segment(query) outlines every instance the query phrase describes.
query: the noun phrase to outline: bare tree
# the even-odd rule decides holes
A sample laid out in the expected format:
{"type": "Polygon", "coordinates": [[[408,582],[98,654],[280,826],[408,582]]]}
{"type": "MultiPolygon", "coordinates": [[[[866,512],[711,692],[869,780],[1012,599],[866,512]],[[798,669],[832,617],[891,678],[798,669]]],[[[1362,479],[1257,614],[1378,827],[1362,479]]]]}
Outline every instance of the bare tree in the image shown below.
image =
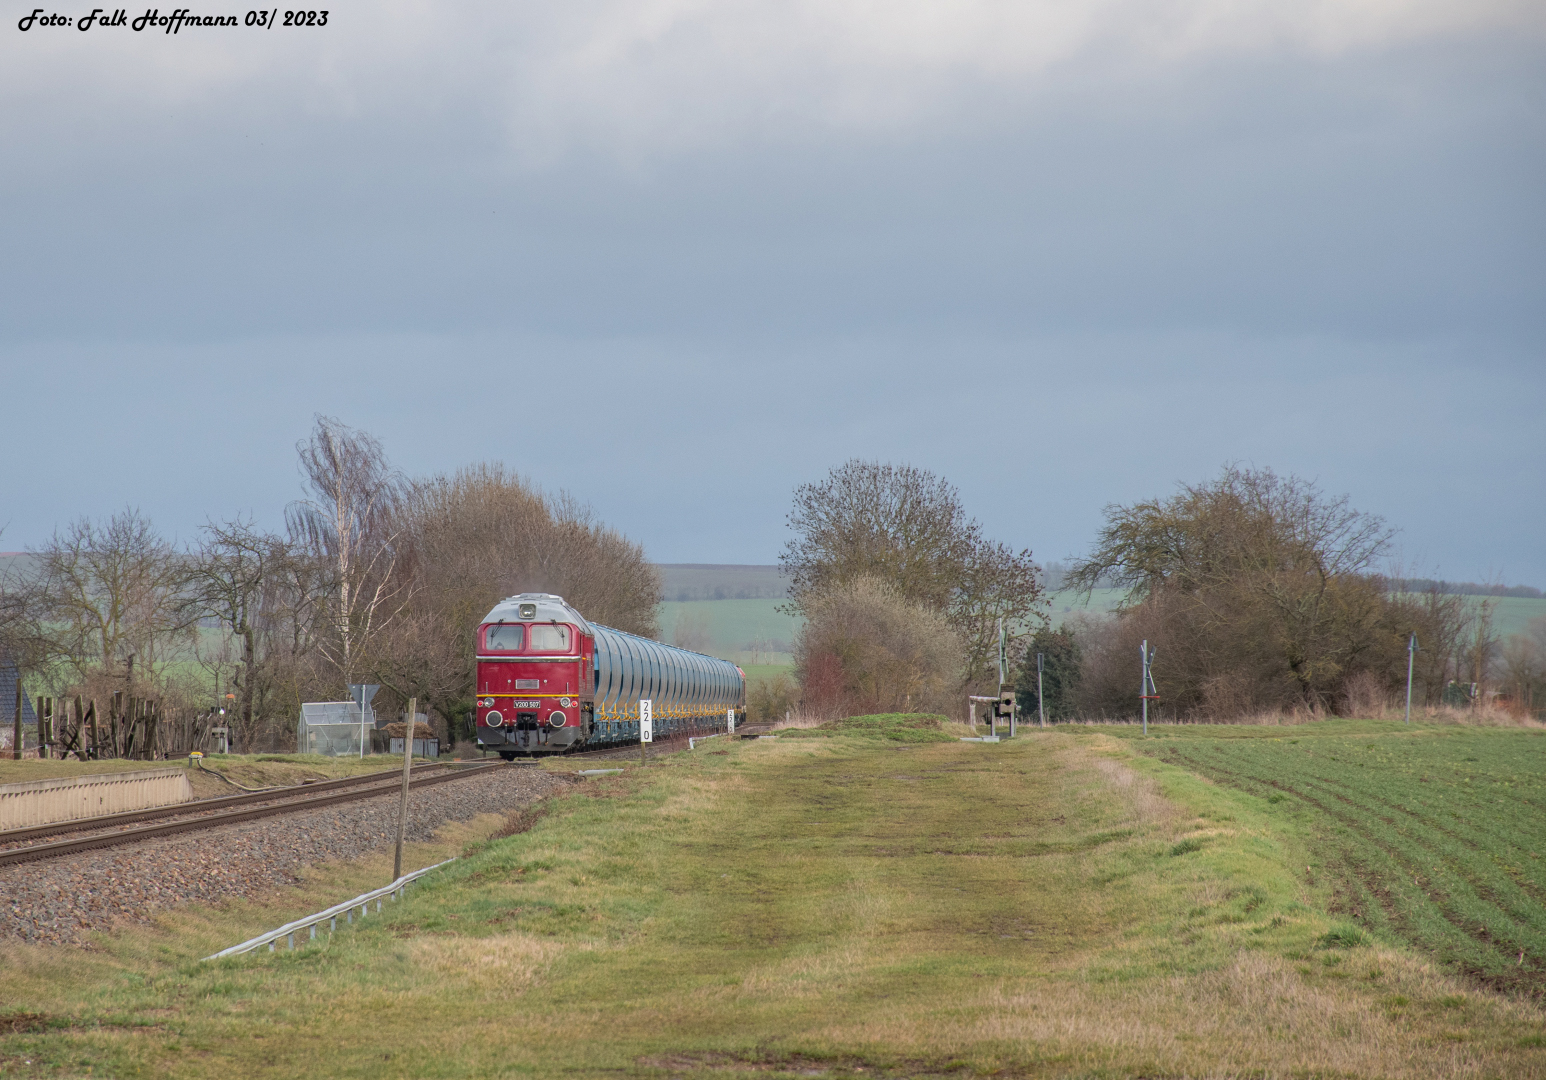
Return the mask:
{"type": "Polygon", "coordinates": [[[1530,632],[1510,635],[1503,644],[1502,657],[1503,672],[1510,695],[1520,710],[1529,715],[1535,715],[1546,702],[1546,617],[1532,620],[1530,632]]]}
{"type": "Polygon", "coordinates": [[[1486,697],[1486,686],[1489,674],[1498,656],[1500,641],[1494,629],[1494,608],[1497,601],[1489,597],[1472,602],[1473,617],[1471,631],[1464,651],[1470,682],[1475,686],[1471,705],[1479,710],[1486,697]]]}
{"type": "Polygon", "coordinates": [[[798,486],[787,522],[796,535],[787,543],[779,561],[791,580],[791,607],[800,614],[835,588],[867,576],[886,583],[902,597],[943,615],[964,645],[962,682],[969,683],[987,678],[996,661],[1000,618],[1014,643],[1043,620],[1040,575],[1028,549],[1019,552],[984,538],[979,523],[967,517],[956,488],[927,470],[854,459],[833,470],[824,481],[798,486]]]}
{"type": "MultiPolygon", "coordinates": [[[[235,660],[230,684],[236,692],[238,725],[250,736],[256,726],[255,707],[262,695],[265,673],[271,676],[266,648],[286,612],[285,595],[294,555],[284,537],[254,529],[252,521],[238,518],[220,523],[209,522],[204,529],[204,538],[190,565],[189,599],[239,642],[239,655],[235,660]]],[[[225,660],[217,649],[214,659],[225,660]]]]}
{"type": "Polygon", "coordinates": [[[659,572],[645,559],[642,547],[597,521],[589,508],[564,494],[550,497],[496,463],[484,463],[414,484],[407,515],[412,524],[411,546],[419,583],[437,597],[459,597],[474,623],[501,597],[524,591],[546,591],[561,594],[592,620],[649,638],[657,634],[656,609],[660,596],[659,572]]]}
{"type": "Polygon", "coordinates": [[[1261,705],[1324,708],[1339,697],[1345,680],[1357,670],[1379,670],[1386,678],[1406,640],[1386,582],[1370,572],[1374,561],[1387,550],[1392,533],[1379,518],[1352,509],[1347,498],[1327,498],[1312,484],[1298,478],[1229,466],[1213,482],[1185,487],[1169,498],[1106,508],[1107,523],[1092,554],[1071,568],[1069,585],[1088,590],[1107,577],[1132,590],[1123,622],[1164,652],[1162,695],[1182,711],[1222,718],[1261,705]]]}
{"type": "Polygon", "coordinates": [[[1044,594],[1039,581],[1039,572],[1028,550],[1017,553],[1002,544],[979,539],[974,545],[951,604],[945,613],[964,646],[964,669],[968,681],[996,685],[1000,624],[1005,627],[1011,657],[1016,654],[1019,642],[1047,622],[1043,608],[1044,594]]]}
{"type": "Polygon", "coordinates": [[[403,598],[404,576],[396,574],[401,528],[400,514],[406,485],[400,473],[390,467],[380,442],[368,433],[349,428],[336,419],[318,415],[311,437],[297,444],[301,469],[311,496],[289,506],[286,517],[293,537],[333,570],[329,633],[317,643],[335,666],[343,684],[355,681],[363,652],[403,598]]]}
{"type": "Polygon", "coordinates": [[[497,463],[484,463],[414,483],[404,501],[400,572],[412,579],[412,598],[371,650],[372,672],[399,697],[418,696],[449,722],[463,728],[473,700],[475,632],[484,614],[502,597],[527,590],[560,593],[591,620],[644,636],[654,636],[660,587],[658,572],[646,561],[642,548],[599,522],[587,508],[565,495],[550,497],[497,463]]]}
{"type": "Polygon", "coordinates": [[[298,716],[302,702],[334,696],[339,690],[336,668],[326,657],[321,643],[330,639],[334,575],[331,564],[297,551],[292,541],[290,557],[279,564],[275,589],[264,602],[263,621],[265,645],[262,677],[257,685],[255,698],[261,702],[266,721],[283,719],[286,724],[298,716]]]}
{"type": "Polygon", "coordinates": [[[805,706],[820,714],[916,711],[960,712],[954,697],[962,661],[962,646],[944,615],[904,596],[889,583],[867,574],[807,595],[807,619],[796,643],[796,671],[805,690],[805,706]]]}
{"type": "Polygon", "coordinates": [[[926,470],[854,459],[832,470],[823,481],[797,486],[787,524],[796,535],[787,542],[779,562],[791,581],[790,592],[797,608],[805,596],[823,594],[829,587],[867,575],[887,582],[904,597],[942,612],[950,606],[980,535],[980,527],[967,517],[955,487],[926,470]]]}
{"type": "Polygon", "coordinates": [[[710,621],[706,613],[684,611],[679,614],[672,632],[672,643],[678,647],[702,653],[706,653],[712,645],[709,631],[710,621]]]}
{"type": "Polygon", "coordinates": [[[0,658],[25,670],[36,669],[46,663],[54,651],[44,619],[45,605],[40,576],[31,571],[31,559],[17,561],[0,570],[0,658]]]}
{"type": "Polygon", "coordinates": [[[121,666],[127,670],[137,662],[141,672],[154,677],[173,640],[186,635],[199,616],[186,602],[187,563],[136,509],[126,509],[101,523],[82,518],[58,533],[35,555],[39,565],[40,599],[58,651],[81,678],[96,674],[114,678],[121,666]]]}
{"type": "Polygon", "coordinates": [[[1319,587],[1339,576],[1363,573],[1388,549],[1393,533],[1379,517],[1352,510],[1347,496],[1328,498],[1313,484],[1296,477],[1280,477],[1271,470],[1249,470],[1230,465],[1210,484],[1186,485],[1171,498],[1105,508],[1107,520],[1092,555],[1076,562],[1066,577],[1066,587],[1090,590],[1107,574],[1117,587],[1131,588],[1136,601],[1163,587],[1194,591],[1238,580],[1243,573],[1260,573],[1264,590],[1273,591],[1279,578],[1311,576],[1319,587]]]}
{"type": "Polygon", "coordinates": [[[1447,682],[1457,676],[1464,663],[1465,644],[1472,619],[1469,597],[1445,591],[1441,582],[1425,579],[1414,582],[1398,575],[1384,582],[1389,610],[1387,620],[1395,631],[1394,652],[1386,658],[1386,667],[1401,675],[1406,661],[1406,642],[1413,633],[1418,639],[1418,649],[1413,657],[1414,683],[1420,699],[1428,704],[1440,704],[1447,682]]]}

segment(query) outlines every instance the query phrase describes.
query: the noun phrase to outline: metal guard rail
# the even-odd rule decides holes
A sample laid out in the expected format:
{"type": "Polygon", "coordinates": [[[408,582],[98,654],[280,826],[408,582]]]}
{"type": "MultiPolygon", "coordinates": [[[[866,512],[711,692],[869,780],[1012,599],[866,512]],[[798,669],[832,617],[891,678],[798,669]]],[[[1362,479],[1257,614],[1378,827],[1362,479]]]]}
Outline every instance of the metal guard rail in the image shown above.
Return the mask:
{"type": "Polygon", "coordinates": [[[390,895],[394,900],[401,897],[407,885],[418,878],[455,861],[454,857],[443,862],[405,874],[386,886],[371,891],[317,913],[289,923],[244,942],[202,959],[208,961],[248,953],[268,944],[270,953],[275,951],[275,942],[282,938],[288,938],[289,949],[295,949],[295,933],[310,929],[309,939],[313,940],[317,937],[316,928],[320,923],[331,920],[330,932],[336,929],[336,920],[341,914],[352,924],[354,909],[359,908],[361,920],[365,918],[371,901],[375,901],[377,913],[382,909],[381,899],[390,895]]]}

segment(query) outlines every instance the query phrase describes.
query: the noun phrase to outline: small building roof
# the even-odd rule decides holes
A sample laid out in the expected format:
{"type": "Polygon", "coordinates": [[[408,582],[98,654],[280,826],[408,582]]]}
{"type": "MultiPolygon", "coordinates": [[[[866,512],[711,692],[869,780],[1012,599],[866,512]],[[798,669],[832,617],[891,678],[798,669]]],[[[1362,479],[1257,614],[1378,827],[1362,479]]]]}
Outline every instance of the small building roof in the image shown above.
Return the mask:
{"type": "MultiPolygon", "coordinates": [[[[14,725],[15,721],[14,711],[18,677],[18,667],[0,658],[0,723],[7,725],[14,725]]],[[[23,679],[22,720],[24,724],[35,725],[37,719],[31,696],[26,692],[25,681],[23,679]]]]}

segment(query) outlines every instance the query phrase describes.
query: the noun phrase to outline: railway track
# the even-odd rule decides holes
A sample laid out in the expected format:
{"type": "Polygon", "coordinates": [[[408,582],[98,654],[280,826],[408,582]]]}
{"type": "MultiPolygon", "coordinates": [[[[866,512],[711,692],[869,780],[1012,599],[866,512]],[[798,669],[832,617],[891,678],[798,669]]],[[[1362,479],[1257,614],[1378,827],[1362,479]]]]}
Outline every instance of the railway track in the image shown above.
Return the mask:
{"type": "MultiPolygon", "coordinates": [[[[81,851],[135,843],[148,839],[371,798],[400,790],[401,771],[393,770],[273,791],[247,793],[153,809],[0,832],[0,845],[22,842],[21,846],[0,848],[0,866],[55,857],[81,851]],[[45,840],[49,837],[81,832],[88,834],[67,839],[45,840]]],[[[431,766],[410,775],[410,791],[452,781],[503,767],[503,762],[468,766],[431,766]]]]}
{"type": "MultiPolygon", "coordinates": [[[[611,745],[552,753],[521,752],[515,761],[530,762],[546,760],[558,761],[582,758],[592,760],[603,760],[617,758],[638,758],[640,754],[638,741],[617,745],[611,745]]],[[[649,755],[653,756],[684,751],[689,748],[689,733],[667,737],[658,738],[650,744],[649,755]]],[[[773,724],[744,724],[738,726],[735,733],[729,737],[734,739],[753,738],[773,730],[773,724]]],[[[699,740],[701,746],[714,733],[710,731],[704,734],[691,733],[690,737],[699,740]]],[[[725,738],[724,732],[718,737],[725,738]]]]}

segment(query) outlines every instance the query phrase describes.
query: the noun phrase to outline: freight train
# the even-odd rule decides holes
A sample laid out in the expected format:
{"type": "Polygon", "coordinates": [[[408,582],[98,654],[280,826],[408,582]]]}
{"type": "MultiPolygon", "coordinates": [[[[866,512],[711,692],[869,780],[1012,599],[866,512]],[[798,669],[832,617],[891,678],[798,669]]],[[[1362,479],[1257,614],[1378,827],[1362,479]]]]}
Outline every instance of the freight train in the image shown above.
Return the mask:
{"type": "Polygon", "coordinates": [[[732,663],[591,623],[558,595],[525,592],[500,602],[487,614],[477,632],[477,738],[480,745],[512,761],[516,756],[637,743],[640,739],[640,702],[650,701],[655,737],[718,732],[745,719],[745,673],[732,663]]]}

